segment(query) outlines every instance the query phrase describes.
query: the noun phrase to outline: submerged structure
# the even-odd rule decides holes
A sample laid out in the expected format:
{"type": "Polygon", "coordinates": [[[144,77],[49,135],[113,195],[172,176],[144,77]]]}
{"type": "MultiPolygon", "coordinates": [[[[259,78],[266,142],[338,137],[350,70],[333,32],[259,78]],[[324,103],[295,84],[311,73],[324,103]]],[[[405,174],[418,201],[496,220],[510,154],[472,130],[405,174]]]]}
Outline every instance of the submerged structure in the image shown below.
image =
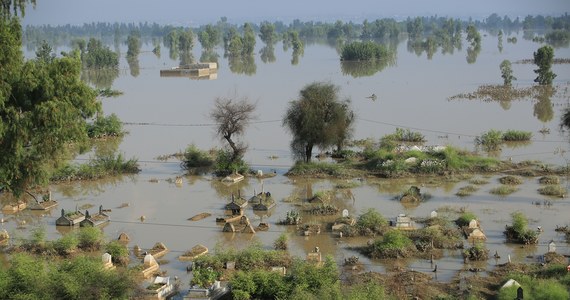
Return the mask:
{"type": "Polygon", "coordinates": [[[213,62],[201,62],[193,64],[183,65],[169,69],[160,70],[160,77],[187,77],[191,79],[206,79],[210,80],[213,79],[217,79],[217,63],[213,62]]]}

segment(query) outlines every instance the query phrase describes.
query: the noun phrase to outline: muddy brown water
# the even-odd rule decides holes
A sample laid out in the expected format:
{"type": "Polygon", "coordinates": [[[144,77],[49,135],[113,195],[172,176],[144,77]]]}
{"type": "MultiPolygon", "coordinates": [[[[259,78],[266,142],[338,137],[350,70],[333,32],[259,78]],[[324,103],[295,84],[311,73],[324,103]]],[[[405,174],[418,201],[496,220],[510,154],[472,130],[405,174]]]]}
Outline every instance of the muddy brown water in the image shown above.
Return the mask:
{"type": "MultiPolygon", "coordinates": [[[[521,33],[516,44],[503,42],[504,49],[499,53],[496,37],[488,34],[483,37],[483,48],[474,64],[466,63],[466,41],[462,49],[450,54],[435,53],[432,59],[407,51],[405,41],[399,44],[396,64],[370,76],[354,77],[342,74],[336,49],[324,44],[307,45],[298,65],[291,65],[291,52],[275,46],[276,62],[265,64],[255,55],[256,72],[249,75],[233,73],[222,56],[216,80],[194,80],[186,78],[160,78],[158,70],[178,64],[164,53],[159,59],[150,52],[152,46],[146,43],[139,58],[141,72],[134,78],[128,70],[122,70],[112,87],[125,93],[121,96],[103,101],[105,114],[115,113],[125,122],[138,123],[124,126],[128,133],[118,147],[125,157],[138,157],[142,171],[139,175],[89,182],[59,184],[50,187],[59,205],[47,212],[23,211],[12,214],[3,212],[2,217],[6,222],[0,225],[15,238],[29,238],[30,230],[38,226],[45,226],[49,239],[56,239],[72,229],[54,226],[61,209],[70,210],[91,203],[91,213],[100,205],[111,210],[111,222],[102,228],[107,239],[116,239],[122,231],[131,237],[129,245],[149,249],[157,242],[163,242],[171,251],[162,258],[168,262],[160,267],[172,276],[179,276],[186,288],[191,276],[185,272],[187,263],[178,261],[177,256],[198,244],[203,244],[213,252],[215,248],[242,248],[257,241],[269,249],[282,232],[288,233],[291,254],[303,257],[316,246],[325,254],[331,254],[340,265],[347,256],[358,255],[366,270],[385,272],[399,266],[430,273],[434,266],[426,259],[390,260],[370,260],[349,248],[367,243],[367,238],[339,238],[326,231],[314,236],[301,236],[294,227],[277,225],[287,212],[299,207],[284,200],[293,195],[305,196],[317,191],[333,189],[337,181],[293,179],[283,176],[292,161],[288,145],[290,137],[280,123],[289,100],[295,99],[304,85],[314,81],[329,81],[340,86],[342,95],[349,97],[358,116],[353,137],[378,139],[398,127],[420,132],[426,136],[428,145],[450,145],[474,151],[473,137],[491,129],[504,130],[511,129],[531,131],[534,138],[529,145],[512,148],[505,146],[499,154],[500,158],[518,161],[533,159],[556,165],[567,165],[568,135],[557,128],[561,111],[569,103],[567,90],[570,79],[570,64],[553,65],[559,92],[545,105],[537,107],[537,100],[529,99],[503,104],[473,100],[446,100],[456,94],[475,91],[479,85],[502,83],[498,64],[505,59],[515,61],[529,58],[540,45],[523,39],[521,33]],[[210,176],[184,176],[181,186],[172,181],[183,173],[177,161],[157,161],[156,157],[182,150],[192,143],[204,149],[223,145],[215,136],[208,114],[216,97],[230,96],[235,93],[257,102],[257,123],[251,124],[243,138],[250,146],[246,158],[254,169],[277,173],[276,177],[260,180],[251,177],[229,188],[210,176]],[[245,210],[254,227],[261,221],[270,223],[269,231],[254,234],[224,233],[214,218],[223,216],[223,207],[238,189],[248,197],[264,188],[277,199],[277,206],[266,215],[254,213],[250,206],[245,210]],[[212,213],[210,217],[193,222],[186,219],[203,212],[212,213]],[[541,128],[550,128],[550,135],[538,133],[541,128]],[[378,95],[376,102],[366,98],[372,94],[378,95]]],[[[356,188],[337,193],[336,205],[355,216],[372,207],[389,219],[403,213],[416,217],[428,217],[431,211],[446,207],[455,210],[464,208],[476,214],[488,239],[486,243],[491,255],[497,251],[502,258],[472,265],[489,270],[497,263],[504,263],[509,255],[513,261],[532,262],[547,251],[547,244],[554,239],[559,253],[570,254],[570,249],[563,236],[554,231],[557,225],[570,225],[570,200],[563,198],[552,199],[538,194],[538,178],[525,178],[518,191],[506,197],[492,195],[488,191],[500,185],[497,174],[470,196],[461,198],[454,194],[468,182],[464,181],[433,184],[422,179],[363,179],[356,188]],[[519,210],[530,218],[529,227],[543,226],[538,246],[506,245],[502,231],[510,221],[510,213],[519,210]],[[415,207],[405,206],[393,198],[414,184],[432,197],[415,207]],[[532,204],[550,200],[550,206],[532,204]]],[[[437,280],[446,282],[459,273],[470,275],[459,250],[447,252],[433,263],[438,265],[437,280]]],[[[528,86],[533,84],[535,65],[513,64],[514,75],[518,78],[514,85],[528,86]]],[[[555,58],[570,58],[569,48],[555,48],[555,58]]],[[[303,216],[304,222],[320,222],[324,217],[303,216]]],[[[568,188],[568,179],[562,175],[561,185],[568,188]]],[[[200,57],[199,49],[195,49],[195,57],[200,57]]],[[[123,58],[121,68],[128,66],[123,58]]],[[[88,159],[92,153],[79,158],[88,159]]]]}

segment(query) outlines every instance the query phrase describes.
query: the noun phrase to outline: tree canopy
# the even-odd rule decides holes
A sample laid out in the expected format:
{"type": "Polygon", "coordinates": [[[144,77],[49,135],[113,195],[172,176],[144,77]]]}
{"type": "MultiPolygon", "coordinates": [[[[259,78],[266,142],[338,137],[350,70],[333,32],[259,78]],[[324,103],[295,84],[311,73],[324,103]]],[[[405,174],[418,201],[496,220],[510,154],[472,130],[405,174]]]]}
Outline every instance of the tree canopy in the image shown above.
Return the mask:
{"type": "Polygon", "coordinates": [[[35,59],[25,61],[21,49],[21,27],[18,19],[14,17],[0,19],[0,61],[2,72],[0,72],[0,153],[0,185],[18,196],[30,186],[45,184],[49,177],[49,171],[60,163],[66,144],[83,140],[87,137],[85,128],[86,120],[100,110],[100,105],[96,98],[96,92],[86,84],[80,80],[81,70],[81,60],[78,52],[73,52],[63,57],[57,58],[45,53],[35,59]]]}
{"type": "Polygon", "coordinates": [[[551,85],[553,80],[557,75],[552,72],[551,69],[554,57],[554,49],[550,46],[543,46],[537,50],[534,54],[534,63],[539,67],[534,72],[539,75],[533,80],[541,85],[551,85]]]}
{"type": "Polygon", "coordinates": [[[316,82],[304,87],[300,92],[299,99],[290,102],[289,106],[283,120],[283,124],[289,129],[293,136],[291,147],[295,156],[301,158],[306,162],[311,161],[312,151],[315,146],[323,150],[335,145],[340,151],[344,143],[351,136],[354,114],[350,107],[350,100],[339,100],[339,87],[330,83],[316,82]]]}

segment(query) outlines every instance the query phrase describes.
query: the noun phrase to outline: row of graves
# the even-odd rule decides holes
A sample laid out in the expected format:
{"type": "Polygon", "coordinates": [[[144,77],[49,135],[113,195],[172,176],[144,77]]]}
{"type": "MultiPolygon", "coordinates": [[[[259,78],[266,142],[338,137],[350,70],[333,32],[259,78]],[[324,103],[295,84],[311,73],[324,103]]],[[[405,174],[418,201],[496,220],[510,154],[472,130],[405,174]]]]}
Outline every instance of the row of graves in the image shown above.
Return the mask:
{"type": "Polygon", "coordinates": [[[27,201],[20,199],[11,203],[5,204],[2,208],[2,212],[8,214],[12,213],[16,213],[25,209],[36,210],[40,210],[46,211],[56,206],[57,206],[58,202],[52,198],[51,190],[47,192],[47,193],[41,196],[41,199],[32,194],[28,194],[35,200],[30,203],[27,201]]]}

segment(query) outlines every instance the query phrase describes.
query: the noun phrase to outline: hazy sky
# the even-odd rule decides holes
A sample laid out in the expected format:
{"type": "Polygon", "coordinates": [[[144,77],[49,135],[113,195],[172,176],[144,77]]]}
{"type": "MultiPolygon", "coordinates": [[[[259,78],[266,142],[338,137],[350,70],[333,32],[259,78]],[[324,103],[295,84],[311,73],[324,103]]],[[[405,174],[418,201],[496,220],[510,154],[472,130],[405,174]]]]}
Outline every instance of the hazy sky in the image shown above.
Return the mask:
{"type": "Polygon", "coordinates": [[[195,25],[215,22],[225,15],[230,23],[241,23],[245,21],[258,22],[265,20],[281,20],[287,23],[294,19],[307,20],[337,20],[362,22],[363,19],[373,20],[377,18],[392,17],[398,19],[404,19],[409,16],[440,16],[481,19],[495,12],[502,16],[507,14],[511,17],[542,14],[557,16],[570,11],[570,0],[400,0],[282,0],[278,1],[270,0],[152,0],[37,0],[36,9],[28,8],[23,24],[48,24],[55,25],[70,24],[79,25],[92,22],[134,22],[145,21],[172,24],[195,25]]]}

